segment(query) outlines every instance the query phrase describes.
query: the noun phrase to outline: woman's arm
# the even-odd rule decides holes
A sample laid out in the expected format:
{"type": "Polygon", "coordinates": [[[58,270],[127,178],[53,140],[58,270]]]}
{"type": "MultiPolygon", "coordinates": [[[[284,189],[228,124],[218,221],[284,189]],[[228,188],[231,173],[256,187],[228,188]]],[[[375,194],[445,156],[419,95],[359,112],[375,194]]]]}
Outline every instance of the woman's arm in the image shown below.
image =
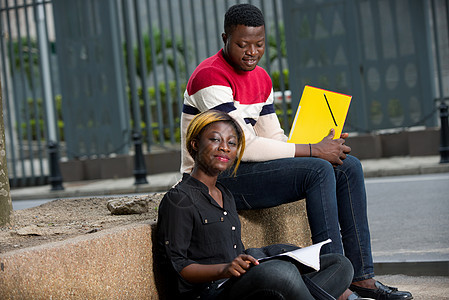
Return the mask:
{"type": "Polygon", "coordinates": [[[182,277],[186,280],[191,283],[200,283],[212,281],[220,279],[233,277],[238,277],[246,273],[246,270],[250,269],[251,264],[255,265],[259,264],[257,260],[253,257],[245,254],[241,254],[235,258],[232,262],[225,264],[216,264],[208,265],[198,264],[194,263],[189,265],[182,269],[180,273],[182,277]]]}

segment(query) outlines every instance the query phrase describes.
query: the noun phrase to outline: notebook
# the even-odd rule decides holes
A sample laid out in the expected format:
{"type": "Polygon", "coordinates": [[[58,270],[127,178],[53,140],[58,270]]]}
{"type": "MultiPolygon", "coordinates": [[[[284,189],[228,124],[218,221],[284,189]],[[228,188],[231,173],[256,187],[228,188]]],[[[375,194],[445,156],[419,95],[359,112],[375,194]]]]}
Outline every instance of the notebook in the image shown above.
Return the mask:
{"type": "Polygon", "coordinates": [[[283,256],[287,256],[294,259],[304,265],[312,268],[319,272],[320,268],[320,250],[323,245],[331,242],[331,239],[327,239],[327,240],[304,248],[300,248],[296,250],[291,251],[282,253],[274,256],[261,258],[259,261],[260,262],[277,257],[283,256]]]}
{"type": "MultiPolygon", "coordinates": [[[[331,238],[324,241],[304,248],[300,248],[296,250],[291,251],[278,254],[273,256],[260,258],[258,261],[261,262],[278,257],[285,256],[289,257],[295,260],[304,265],[314,269],[319,272],[320,268],[320,251],[323,245],[331,242],[331,238]]],[[[219,288],[225,284],[228,280],[228,278],[218,284],[217,288],[219,288]]]]}
{"type": "Polygon", "coordinates": [[[288,142],[298,144],[318,143],[329,134],[331,128],[335,128],[335,134],[334,139],[340,138],[349,108],[352,96],[334,92],[306,85],[304,89],[297,109],[288,140],[288,142]]]}

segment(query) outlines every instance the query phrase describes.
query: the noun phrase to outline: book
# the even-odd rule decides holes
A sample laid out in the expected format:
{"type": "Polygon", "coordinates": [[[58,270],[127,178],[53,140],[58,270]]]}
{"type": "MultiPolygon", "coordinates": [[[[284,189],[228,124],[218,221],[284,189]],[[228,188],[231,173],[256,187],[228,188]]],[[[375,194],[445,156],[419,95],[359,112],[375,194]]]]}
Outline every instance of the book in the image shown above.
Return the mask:
{"type": "Polygon", "coordinates": [[[334,139],[340,138],[344,125],[351,101],[352,96],[334,92],[306,85],[304,89],[298,106],[288,139],[289,143],[301,144],[318,143],[329,134],[331,127],[335,129],[334,139]]]}
{"type": "Polygon", "coordinates": [[[323,245],[331,242],[331,238],[324,241],[304,248],[300,248],[296,250],[291,251],[278,254],[274,256],[266,257],[259,259],[259,262],[263,262],[263,261],[277,257],[283,256],[287,256],[295,260],[304,265],[312,268],[317,271],[320,269],[320,250],[323,245]]]}
{"type": "MultiPolygon", "coordinates": [[[[272,256],[260,258],[257,261],[261,262],[278,257],[285,256],[289,257],[295,260],[304,265],[314,269],[314,270],[319,271],[320,269],[320,250],[323,245],[331,242],[331,238],[324,241],[307,247],[301,248],[295,250],[282,253],[272,256]]],[[[228,281],[229,277],[218,284],[217,288],[220,288],[228,281]]]]}

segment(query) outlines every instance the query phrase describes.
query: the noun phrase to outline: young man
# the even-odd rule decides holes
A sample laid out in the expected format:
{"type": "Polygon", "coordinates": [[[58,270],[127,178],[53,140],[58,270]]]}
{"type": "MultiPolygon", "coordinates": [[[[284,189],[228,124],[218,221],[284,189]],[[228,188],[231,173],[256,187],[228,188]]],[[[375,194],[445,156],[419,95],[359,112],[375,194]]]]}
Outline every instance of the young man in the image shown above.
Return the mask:
{"type": "MultiPolygon", "coordinates": [[[[411,294],[384,285],[374,279],[374,274],[366,207],[366,197],[362,167],[358,159],[349,155],[350,149],[345,143],[346,133],[334,140],[333,131],[318,144],[291,144],[286,142],[287,138],[281,128],[273,106],[273,91],[270,77],[258,64],[264,53],[265,47],[265,31],[263,15],[258,8],[249,4],[237,4],[228,9],[225,16],[224,32],[222,36],[224,47],[215,55],[202,62],[193,73],[188,83],[184,98],[184,105],[181,121],[181,142],[184,146],[186,128],[195,115],[209,109],[224,110],[237,120],[244,130],[246,141],[246,146],[243,160],[235,177],[228,173],[221,174],[219,180],[233,193],[238,209],[266,208],[306,198],[306,204],[313,242],[316,243],[331,238],[333,242],[323,247],[323,253],[344,253],[352,262],[354,269],[353,284],[340,299],[362,299],[357,294],[366,297],[381,299],[413,299],[411,294]]],[[[183,149],[181,171],[189,173],[193,165],[193,160],[185,149],[183,149]]]]}

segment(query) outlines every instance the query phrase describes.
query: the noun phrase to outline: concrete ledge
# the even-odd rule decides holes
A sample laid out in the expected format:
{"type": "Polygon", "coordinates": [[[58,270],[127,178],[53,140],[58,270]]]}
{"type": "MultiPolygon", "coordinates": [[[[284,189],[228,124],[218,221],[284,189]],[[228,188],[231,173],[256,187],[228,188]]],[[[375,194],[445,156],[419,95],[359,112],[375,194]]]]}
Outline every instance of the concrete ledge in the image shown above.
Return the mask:
{"type": "Polygon", "coordinates": [[[347,137],[347,143],[352,149],[351,154],[361,159],[372,159],[385,158],[399,156],[424,156],[439,155],[440,136],[440,128],[427,128],[422,130],[408,131],[402,131],[393,133],[377,134],[367,134],[347,137]]]}
{"type": "MultiPolygon", "coordinates": [[[[122,155],[116,157],[65,161],[60,163],[61,174],[63,178],[64,182],[102,179],[121,178],[133,177],[134,163],[134,157],[131,155],[122,155]]],[[[179,167],[181,163],[180,150],[165,150],[167,151],[148,154],[144,154],[144,158],[148,175],[169,172],[179,171],[179,167]]]]}
{"type": "MultiPolygon", "coordinates": [[[[423,130],[406,131],[384,134],[367,134],[355,136],[351,136],[347,139],[347,143],[352,149],[351,154],[361,159],[374,159],[401,156],[424,156],[439,155],[440,135],[440,128],[427,128],[423,130]]],[[[110,158],[85,159],[65,161],[60,163],[61,172],[64,182],[103,179],[133,177],[134,159],[133,155],[122,155],[110,158]]],[[[145,154],[144,157],[148,175],[169,172],[175,172],[179,171],[181,153],[178,146],[172,148],[145,154]]]]}
{"type": "MultiPolygon", "coordinates": [[[[155,222],[136,224],[95,233],[41,246],[18,250],[0,254],[0,299],[159,299],[157,277],[153,272],[153,258],[152,251],[155,222]]],[[[310,244],[310,237],[305,210],[305,200],[273,208],[241,212],[242,230],[242,238],[246,247],[256,247],[274,243],[293,243],[304,246],[310,244]]]]}
{"type": "Polygon", "coordinates": [[[268,209],[251,210],[239,212],[242,225],[242,240],[246,248],[256,247],[260,247],[272,244],[281,243],[291,243],[303,247],[307,246],[312,244],[311,237],[306,210],[305,200],[302,200],[268,209]]]}
{"type": "Polygon", "coordinates": [[[0,270],[0,299],[128,299],[132,298],[139,299],[157,299],[155,286],[152,275],[151,224],[137,224],[118,229],[109,230],[46,245],[8,252],[0,255],[1,272],[0,270]]]}

